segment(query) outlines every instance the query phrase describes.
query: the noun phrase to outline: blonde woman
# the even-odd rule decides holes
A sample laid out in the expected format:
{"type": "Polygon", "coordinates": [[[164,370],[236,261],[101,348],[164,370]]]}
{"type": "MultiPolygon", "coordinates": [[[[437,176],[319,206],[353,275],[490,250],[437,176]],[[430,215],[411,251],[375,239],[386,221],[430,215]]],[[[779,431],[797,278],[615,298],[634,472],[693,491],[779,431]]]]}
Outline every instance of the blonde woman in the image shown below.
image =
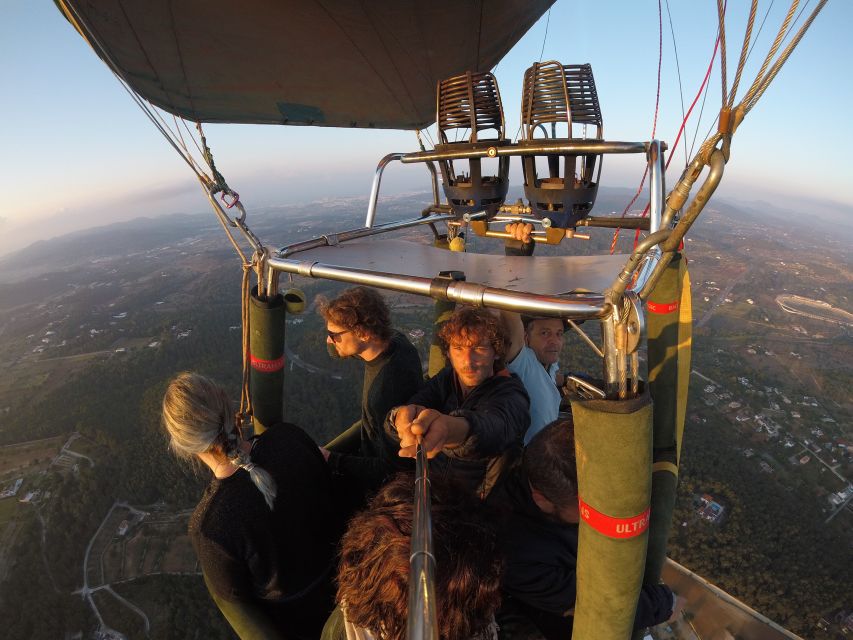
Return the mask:
{"type": "Polygon", "coordinates": [[[189,532],[210,593],[240,638],[317,638],[333,605],[334,593],[332,581],[335,564],[335,549],[342,529],[333,500],[329,470],[316,444],[304,431],[292,424],[279,423],[251,441],[242,440],[235,426],[233,408],[224,389],[208,378],[195,373],[182,373],[170,382],[163,400],[163,422],[170,438],[170,447],[179,457],[199,461],[210,470],[213,476],[190,520],[189,532]]]}

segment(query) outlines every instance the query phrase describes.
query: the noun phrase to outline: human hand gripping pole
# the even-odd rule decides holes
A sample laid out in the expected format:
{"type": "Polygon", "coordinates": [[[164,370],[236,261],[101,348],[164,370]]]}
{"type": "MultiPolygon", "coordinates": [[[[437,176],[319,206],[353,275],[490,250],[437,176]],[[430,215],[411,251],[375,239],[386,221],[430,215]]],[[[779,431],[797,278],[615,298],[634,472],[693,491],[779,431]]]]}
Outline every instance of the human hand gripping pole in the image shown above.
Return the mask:
{"type": "Polygon", "coordinates": [[[506,225],[505,230],[507,233],[511,234],[512,238],[526,244],[531,243],[531,236],[533,229],[533,225],[529,223],[511,223],[506,225]]]}
{"type": "Polygon", "coordinates": [[[470,426],[465,418],[450,416],[435,410],[416,405],[406,405],[398,409],[394,417],[394,423],[400,442],[399,457],[416,457],[419,440],[428,458],[434,458],[443,448],[457,446],[463,443],[469,434],[470,426]]]}

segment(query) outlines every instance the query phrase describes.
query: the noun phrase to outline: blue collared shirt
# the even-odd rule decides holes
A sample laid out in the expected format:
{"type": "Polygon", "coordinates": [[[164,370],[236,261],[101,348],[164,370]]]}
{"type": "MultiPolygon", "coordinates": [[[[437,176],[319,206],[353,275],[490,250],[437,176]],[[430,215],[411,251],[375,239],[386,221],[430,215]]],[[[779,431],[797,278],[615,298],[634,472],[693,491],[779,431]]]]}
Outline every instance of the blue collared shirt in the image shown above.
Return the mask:
{"type": "Polygon", "coordinates": [[[523,445],[527,445],[534,435],[547,425],[557,419],[561,397],[556,385],[556,376],[559,369],[559,363],[553,363],[546,369],[538,360],[533,350],[525,345],[520,351],[513,361],[507,364],[509,371],[517,375],[524,385],[530,398],[530,410],[531,424],[524,436],[523,445]]]}

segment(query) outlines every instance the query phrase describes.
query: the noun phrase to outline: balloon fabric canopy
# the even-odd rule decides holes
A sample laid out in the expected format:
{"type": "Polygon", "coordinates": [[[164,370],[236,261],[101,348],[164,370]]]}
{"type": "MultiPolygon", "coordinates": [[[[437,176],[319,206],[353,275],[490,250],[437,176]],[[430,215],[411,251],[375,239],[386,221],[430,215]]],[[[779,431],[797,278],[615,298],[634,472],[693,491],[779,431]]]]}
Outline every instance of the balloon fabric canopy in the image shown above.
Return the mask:
{"type": "Polygon", "coordinates": [[[554,0],[429,0],[313,0],[245,0],[239,3],[228,0],[123,0],[56,0],[60,9],[102,58],[141,96],[163,110],[192,121],[409,129],[423,128],[434,122],[437,81],[467,71],[487,71],[494,66],[550,6],[554,0]]]}

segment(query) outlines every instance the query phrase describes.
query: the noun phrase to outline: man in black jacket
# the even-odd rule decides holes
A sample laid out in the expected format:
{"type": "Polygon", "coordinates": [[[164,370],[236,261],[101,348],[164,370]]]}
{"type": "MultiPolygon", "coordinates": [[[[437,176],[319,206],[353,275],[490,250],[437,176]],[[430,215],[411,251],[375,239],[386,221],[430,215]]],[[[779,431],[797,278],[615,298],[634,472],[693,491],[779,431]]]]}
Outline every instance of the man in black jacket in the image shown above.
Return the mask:
{"type": "Polygon", "coordinates": [[[488,493],[502,470],[519,453],[523,436],[529,425],[529,399],[522,383],[505,369],[502,359],[506,349],[506,337],[499,320],[486,309],[458,308],[442,328],[439,336],[450,364],[435,376],[403,406],[397,408],[390,414],[386,428],[400,439],[400,457],[415,457],[417,438],[422,438],[425,451],[434,459],[430,467],[431,474],[446,476],[483,497],[488,493]]]}
{"type": "Polygon", "coordinates": [[[383,426],[387,413],[394,407],[404,402],[416,391],[424,380],[419,353],[404,335],[392,329],[389,310],[380,293],[366,287],[355,287],[346,290],[330,302],[320,307],[327,327],[327,343],[341,357],[355,357],[364,361],[365,369],[360,419],[321,450],[324,454],[334,475],[343,480],[355,508],[360,506],[365,496],[377,490],[390,474],[397,470],[399,460],[396,455],[396,443],[385,434],[383,426]]]}
{"type": "MultiPolygon", "coordinates": [[[[532,620],[547,639],[564,639],[571,636],[576,590],[576,576],[579,512],[573,423],[569,417],[551,423],[536,435],[525,448],[522,464],[511,470],[489,497],[488,503],[500,512],[503,520],[502,535],[505,563],[502,581],[504,594],[503,615],[520,613],[532,620]]],[[[673,593],[666,585],[645,585],[640,593],[634,627],[638,629],[661,623],[672,615],[675,604],[673,593]]]]}

